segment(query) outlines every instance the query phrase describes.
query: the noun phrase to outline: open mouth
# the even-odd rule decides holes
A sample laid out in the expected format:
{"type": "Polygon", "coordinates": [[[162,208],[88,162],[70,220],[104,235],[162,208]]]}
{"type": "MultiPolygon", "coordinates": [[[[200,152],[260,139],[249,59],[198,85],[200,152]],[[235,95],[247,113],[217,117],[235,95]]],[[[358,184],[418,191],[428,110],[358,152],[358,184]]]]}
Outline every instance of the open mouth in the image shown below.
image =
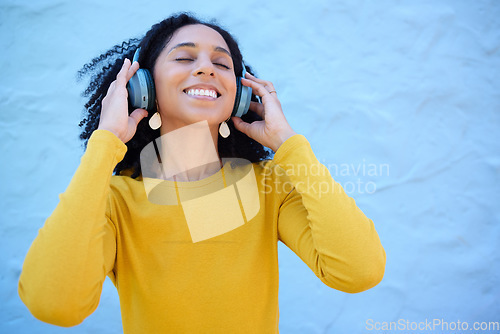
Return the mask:
{"type": "Polygon", "coordinates": [[[221,96],[222,95],[215,90],[211,89],[187,89],[183,91],[188,95],[193,96],[200,96],[205,97],[203,96],[210,97],[215,98],[215,99],[221,96]]]}

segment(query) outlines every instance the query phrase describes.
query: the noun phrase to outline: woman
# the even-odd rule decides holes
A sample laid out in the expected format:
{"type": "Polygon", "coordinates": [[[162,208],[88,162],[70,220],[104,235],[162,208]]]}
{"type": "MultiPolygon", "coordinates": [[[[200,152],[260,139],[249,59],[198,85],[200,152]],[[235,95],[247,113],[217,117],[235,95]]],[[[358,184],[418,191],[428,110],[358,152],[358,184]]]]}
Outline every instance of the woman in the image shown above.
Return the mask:
{"type": "Polygon", "coordinates": [[[359,292],[375,286],[382,278],[385,265],[385,253],[372,223],[356,206],[315,157],[305,137],[295,133],[287,122],[272,84],[247,73],[240,83],[260,97],[261,103],[254,96],[248,114],[228,120],[234,107],[238,77],[243,73],[242,57],[233,38],[218,26],[182,14],[169,18],[154,26],[141,41],[132,40],[85,67],[90,70],[102,63],[102,71],[96,75],[87,92],[91,97],[87,107],[90,115],[80,124],[86,128],[81,137],[89,141],[80,165],[56,209],[46,222],[28,252],[19,283],[19,294],[34,316],[43,321],[62,326],[74,326],[83,320],[97,308],[104,278],[109,276],[117,288],[120,298],[124,333],[278,333],[278,278],[277,243],[279,239],[297,254],[327,286],[350,293],[359,292]],[[156,131],[143,119],[149,115],[144,109],[129,110],[127,84],[139,67],[150,69],[156,88],[156,105],[148,117],[156,131]],[[106,66],[106,57],[120,52],[120,62],[106,66]],[[140,46],[139,63],[128,61],[140,46]],[[263,145],[276,152],[270,161],[263,145]],[[240,158],[225,163],[224,157],[240,158]],[[146,156],[149,147],[155,154],[146,156]]]}

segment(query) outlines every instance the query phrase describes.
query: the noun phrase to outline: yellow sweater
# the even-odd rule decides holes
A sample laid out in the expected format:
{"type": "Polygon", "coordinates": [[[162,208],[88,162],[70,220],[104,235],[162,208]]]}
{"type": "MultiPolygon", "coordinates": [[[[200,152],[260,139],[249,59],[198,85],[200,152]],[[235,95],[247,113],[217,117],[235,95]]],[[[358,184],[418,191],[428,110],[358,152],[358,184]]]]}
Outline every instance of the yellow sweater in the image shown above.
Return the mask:
{"type": "Polygon", "coordinates": [[[105,276],[110,276],[119,293],[124,333],[278,333],[278,280],[277,243],[279,239],[296,253],[327,286],[350,293],[360,292],[376,285],[382,279],[385,266],[385,254],[373,224],[332,178],[327,169],[318,162],[304,136],[295,135],[282,144],[272,160],[240,167],[226,163],[219,172],[201,181],[189,182],[158,181],[153,179],[133,179],[126,175],[112,176],[113,169],[126,153],[126,146],[110,132],[97,129],[90,138],[87,149],[68,188],[60,197],[60,202],[35,239],[26,257],[19,282],[19,295],[34,316],[43,321],[61,326],[73,326],[79,324],[97,308],[105,276]]]}

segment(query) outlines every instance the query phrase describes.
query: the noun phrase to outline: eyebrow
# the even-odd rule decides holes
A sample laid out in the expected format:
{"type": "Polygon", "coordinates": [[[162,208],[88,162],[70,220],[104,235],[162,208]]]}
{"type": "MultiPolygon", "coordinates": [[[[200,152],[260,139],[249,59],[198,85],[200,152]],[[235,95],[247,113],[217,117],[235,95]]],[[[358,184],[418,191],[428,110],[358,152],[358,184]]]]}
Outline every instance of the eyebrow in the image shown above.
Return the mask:
{"type": "MultiPolygon", "coordinates": [[[[184,47],[188,47],[195,48],[198,46],[194,43],[190,42],[183,42],[185,43],[180,43],[176,45],[169,50],[167,54],[169,54],[176,49],[184,47]]],[[[215,52],[221,52],[226,54],[231,57],[231,55],[229,51],[222,47],[218,46],[217,46],[213,48],[215,52]]]]}

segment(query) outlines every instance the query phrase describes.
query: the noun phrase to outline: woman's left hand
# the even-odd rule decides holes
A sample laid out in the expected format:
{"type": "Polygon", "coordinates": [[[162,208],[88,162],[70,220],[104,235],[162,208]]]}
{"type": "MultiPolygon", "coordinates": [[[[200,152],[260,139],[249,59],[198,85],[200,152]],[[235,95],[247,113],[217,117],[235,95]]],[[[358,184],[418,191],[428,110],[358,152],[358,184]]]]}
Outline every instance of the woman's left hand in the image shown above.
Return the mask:
{"type": "Polygon", "coordinates": [[[253,139],[276,152],[283,142],[290,137],[296,134],[288,123],[284,115],[279,99],[272,83],[268,81],[262,80],[255,77],[246,72],[245,78],[242,78],[242,84],[252,88],[254,94],[261,98],[262,103],[252,101],[249,109],[257,113],[263,120],[250,123],[245,122],[238,117],[232,117],[233,122],[237,130],[242,132],[253,139]]]}

